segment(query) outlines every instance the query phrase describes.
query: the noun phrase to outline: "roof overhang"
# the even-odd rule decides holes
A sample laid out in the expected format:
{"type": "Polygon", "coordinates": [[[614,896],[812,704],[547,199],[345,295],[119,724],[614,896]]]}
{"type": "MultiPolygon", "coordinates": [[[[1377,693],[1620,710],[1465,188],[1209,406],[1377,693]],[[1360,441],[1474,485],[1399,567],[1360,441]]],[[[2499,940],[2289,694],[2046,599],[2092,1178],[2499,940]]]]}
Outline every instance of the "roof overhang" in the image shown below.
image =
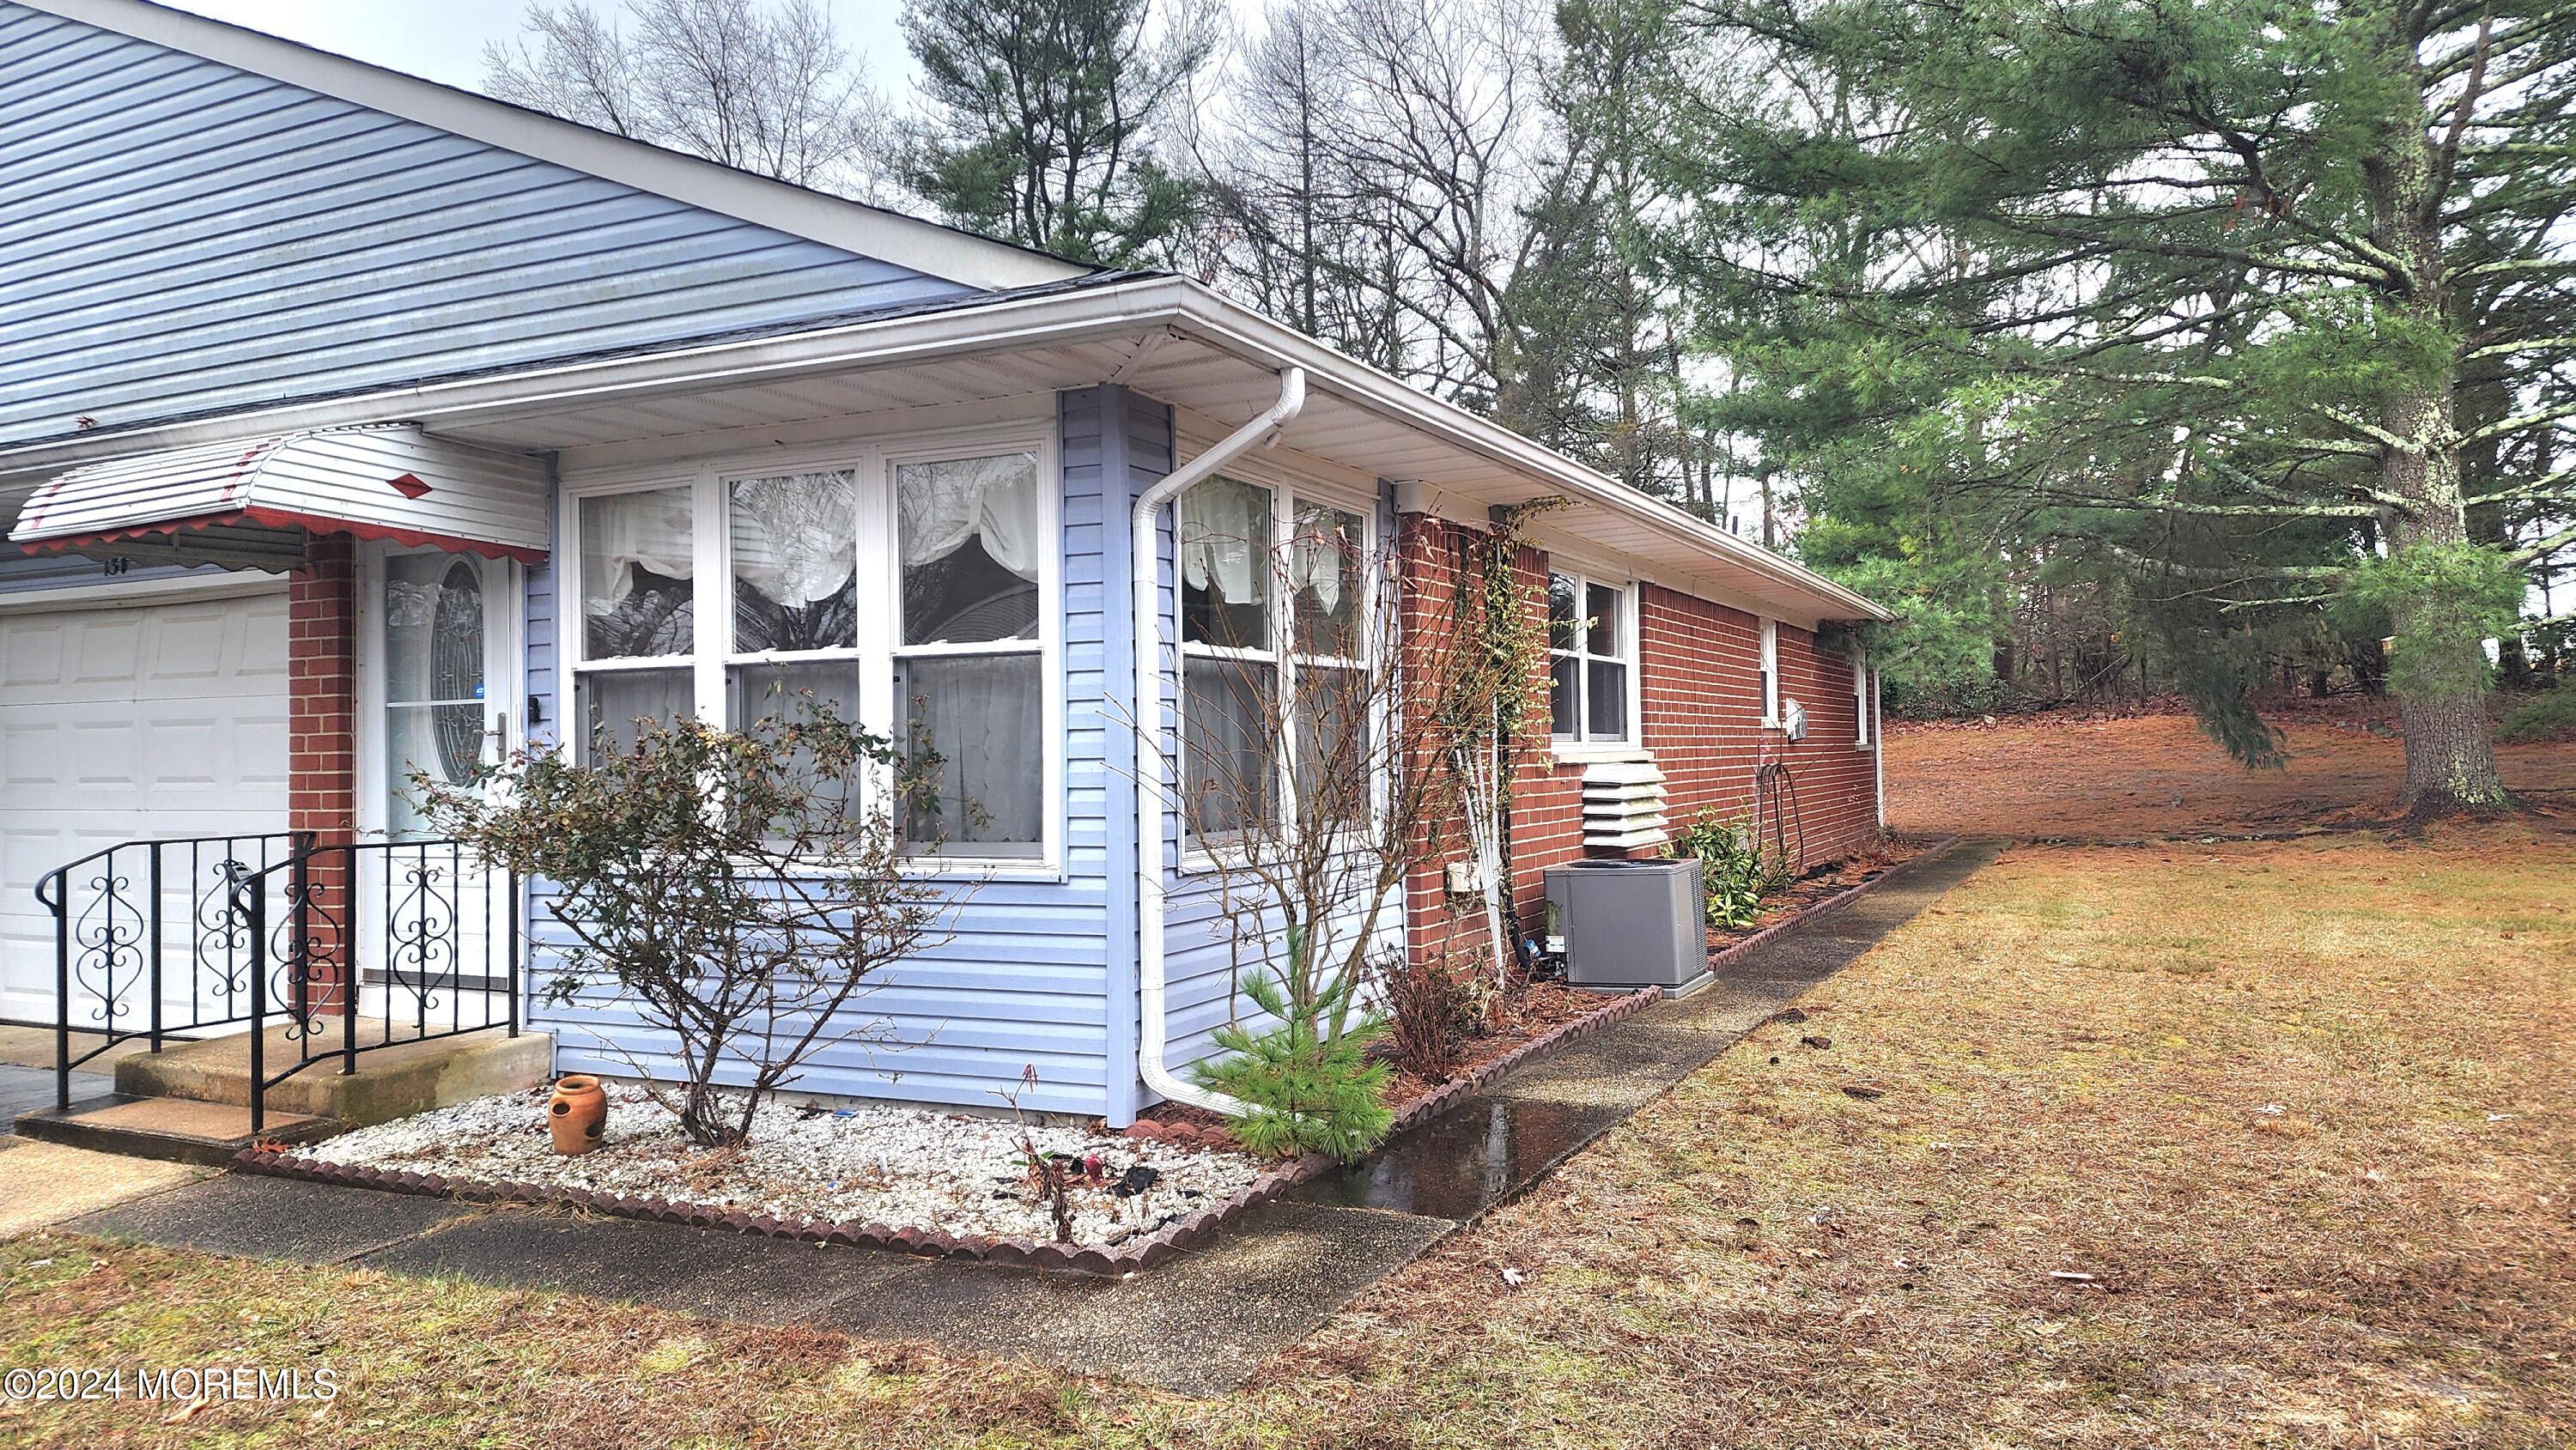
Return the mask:
{"type": "Polygon", "coordinates": [[[712,437],[732,426],[744,447],[762,446],[805,420],[1114,382],[1228,427],[1255,414],[1277,394],[1276,372],[1292,365],[1308,370],[1308,407],[1280,438],[1282,446],[1396,483],[1412,508],[1474,521],[1491,505],[1556,494],[1577,505],[1544,521],[1550,536],[1632,561],[1677,587],[1796,622],[1888,620],[1891,612],[1787,559],[1349,357],[1182,278],[1155,276],[772,335],[735,338],[293,405],[220,419],[172,422],[0,451],[0,492],[10,476],[144,447],[174,447],[268,432],[409,417],[436,434],[529,451],[613,451],[620,446],[646,457],[669,453],[687,432],[712,437]]]}
{"type": "Polygon", "coordinates": [[[79,552],[268,568],[289,567],[301,558],[307,534],[342,534],[536,562],[547,556],[546,465],[542,460],[431,435],[413,423],[307,429],[231,441],[201,442],[131,454],[73,468],[40,485],[19,510],[8,537],[29,553],[79,552]]]}

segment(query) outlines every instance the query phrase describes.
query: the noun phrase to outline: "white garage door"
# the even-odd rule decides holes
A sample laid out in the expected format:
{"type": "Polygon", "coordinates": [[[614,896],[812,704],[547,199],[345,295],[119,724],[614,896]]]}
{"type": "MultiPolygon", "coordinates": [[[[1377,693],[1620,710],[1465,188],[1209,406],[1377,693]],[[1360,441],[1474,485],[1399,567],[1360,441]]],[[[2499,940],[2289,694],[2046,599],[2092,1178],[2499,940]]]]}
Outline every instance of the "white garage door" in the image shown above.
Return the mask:
{"type": "Polygon", "coordinates": [[[123,840],[283,831],[287,798],[287,603],[283,588],[230,597],[184,596],[165,602],[114,608],[48,609],[0,604],[0,1019],[52,1021],[55,995],[54,922],[32,895],[39,877],[62,864],[123,840]]]}

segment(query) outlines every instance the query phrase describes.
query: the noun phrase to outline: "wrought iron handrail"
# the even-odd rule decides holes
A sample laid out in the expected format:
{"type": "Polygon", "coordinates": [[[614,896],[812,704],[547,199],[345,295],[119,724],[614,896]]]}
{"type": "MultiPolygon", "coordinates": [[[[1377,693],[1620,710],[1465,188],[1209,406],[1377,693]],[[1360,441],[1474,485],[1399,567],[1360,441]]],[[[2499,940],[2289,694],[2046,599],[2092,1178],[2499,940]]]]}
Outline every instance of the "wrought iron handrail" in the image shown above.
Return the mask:
{"type": "Polygon", "coordinates": [[[459,842],[442,838],[322,844],[311,831],[122,842],[56,868],[38,881],[36,895],[57,923],[57,1105],[69,1108],[71,1070],[124,1041],[147,1036],[155,1053],[172,1032],[247,1025],[251,1130],[265,1131],[267,1091],[315,1062],[338,1058],[341,1073],[354,1073],[364,1051],[500,1028],[517,1037],[521,1020],[524,895],[516,873],[484,869],[459,842]],[[186,951],[170,951],[168,865],[185,848],[186,951]],[[76,1057],[71,1049],[76,1018],[90,1001],[103,1041],[76,1057]],[[282,1019],[293,1061],[272,1071],[268,1032],[282,1019]],[[128,1027],[127,996],[148,983],[148,1027],[128,1027]],[[120,871],[120,853],[138,853],[148,895],[136,901],[131,867],[120,871]],[[371,987],[382,1007],[368,1027],[360,1016],[371,987]],[[188,969],[184,999],[171,978],[174,956],[188,969]]]}
{"type": "Polygon", "coordinates": [[[289,1000],[280,1008],[269,1002],[270,972],[254,972],[251,985],[254,1020],[262,1025],[274,1009],[285,1017],[295,1060],[271,1072],[265,1031],[255,1031],[249,1049],[251,1132],[265,1131],[266,1092],[317,1062],[339,1059],[341,1074],[354,1074],[361,1052],[500,1028],[515,1039],[521,1029],[522,885],[516,872],[485,870],[453,839],[414,839],[310,845],[286,862],[238,875],[233,908],[261,951],[283,942],[277,981],[289,1000]],[[373,969],[384,1000],[371,1030],[361,1016],[373,945],[373,969]],[[271,929],[271,879],[286,872],[286,919],[271,929]],[[330,1024],[325,1007],[337,1007],[337,1045],[322,1045],[330,1024]],[[340,913],[330,913],[331,882],[339,884],[340,913]],[[395,1010],[406,995],[411,1009],[406,1025],[395,1010]],[[500,1020],[491,1015],[494,995],[505,1004],[500,1020]],[[483,970],[468,976],[469,952],[483,970]],[[468,1020],[469,997],[480,1009],[468,1020]]]}
{"type": "Polygon", "coordinates": [[[40,876],[34,894],[55,920],[57,1106],[69,1107],[71,1070],[129,1040],[146,1037],[156,1053],[168,1035],[238,1023],[250,946],[230,912],[231,869],[251,854],[265,867],[277,853],[290,859],[312,840],[309,831],[127,840],[92,852],[40,876]],[[179,961],[187,970],[183,1002],[171,982],[171,865],[181,847],[188,853],[180,878],[185,927],[179,961]],[[142,1024],[133,1027],[127,1001],[139,984],[147,989],[142,1024]],[[71,1036],[94,1025],[101,1041],[75,1056],[71,1036]],[[136,900],[133,863],[139,855],[144,896],[136,900]],[[88,896],[75,911],[75,893],[88,896]]]}

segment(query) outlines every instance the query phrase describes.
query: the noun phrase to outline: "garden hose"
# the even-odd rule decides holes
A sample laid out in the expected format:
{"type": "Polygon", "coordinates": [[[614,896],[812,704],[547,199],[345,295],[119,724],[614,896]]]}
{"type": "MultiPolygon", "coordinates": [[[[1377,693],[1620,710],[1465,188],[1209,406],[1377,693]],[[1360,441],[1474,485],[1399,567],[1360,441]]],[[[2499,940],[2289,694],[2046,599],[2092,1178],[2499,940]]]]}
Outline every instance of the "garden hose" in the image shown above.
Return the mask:
{"type": "Polygon", "coordinates": [[[1754,817],[1755,845],[1759,849],[1765,800],[1771,807],[1771,833],[1774,858],[1792,878],[1804,873],[1806,863],[1802,813],[1798,804],[1794,781],[1785,762],[1769,760],[1756,770],[1754,817]],[[1792,838],[1795,842],[1794,858],[1789,847],[1792,838]]]}

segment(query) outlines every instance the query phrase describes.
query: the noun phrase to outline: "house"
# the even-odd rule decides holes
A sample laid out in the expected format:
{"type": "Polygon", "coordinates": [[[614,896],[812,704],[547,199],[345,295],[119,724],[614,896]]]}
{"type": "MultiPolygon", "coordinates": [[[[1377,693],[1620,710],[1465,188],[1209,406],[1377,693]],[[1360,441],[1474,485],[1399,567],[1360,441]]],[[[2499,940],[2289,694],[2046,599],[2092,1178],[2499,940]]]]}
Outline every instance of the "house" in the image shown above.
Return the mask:
{"type": "MultiPolygon", "coordinates": [[[[1179,709],[1175,595],[1226,587],[1174,562],[1172,480],[1192,484],[1181,505],[1248,521],[1323,507],[1359,540],[1488,527],[1493,506],[1554,494],[1571,503],[1530,525],[1528,563],[1561,602],[1550,739],[1533,743],[1514,826],[1524,900],[1549,861],[1651,848],[1653,816],[1751,809],[1757,770],[1786,768],[1808,858],[1841,854],[1877,831],[1876,682],[1865,661],[1818,638],[1884,611],[1833,584],[1175,276],[1102,271],[752,176],[137,0],[0,0],[0,659],[0,1018],[52,1024],[67,983],[83,1026],[141,1010],[97,1000],[75,930],[34,894],[49,872],[122,841],[377,840],[414,828],[403,780],[666,710],[737,720],[774,687],[811,689],[880,726],[927,719],[977,808],[924,842],[918,869],[962,894],[951,939],[897,970],[864,1004],[906,1047],[818,1059],[800,1088],[979,1106],[1033,1065],[1032,1107],[1130,1120],[1203,1054],[1235,991],[1180,815],[1138,782],[1157,762],[1129,724],[1141,692],[1179,709]]],[[[531,1011],[563,1070],[616,1070],[661,1048],[609,1006],[531,1011]]],[[[1449,929],[1440,862],[1420,862],[1394,930],[1425,952],[1449,929]]],[[[538,958],[561,939],[541,908],[526,917],[538,958]]]]}

